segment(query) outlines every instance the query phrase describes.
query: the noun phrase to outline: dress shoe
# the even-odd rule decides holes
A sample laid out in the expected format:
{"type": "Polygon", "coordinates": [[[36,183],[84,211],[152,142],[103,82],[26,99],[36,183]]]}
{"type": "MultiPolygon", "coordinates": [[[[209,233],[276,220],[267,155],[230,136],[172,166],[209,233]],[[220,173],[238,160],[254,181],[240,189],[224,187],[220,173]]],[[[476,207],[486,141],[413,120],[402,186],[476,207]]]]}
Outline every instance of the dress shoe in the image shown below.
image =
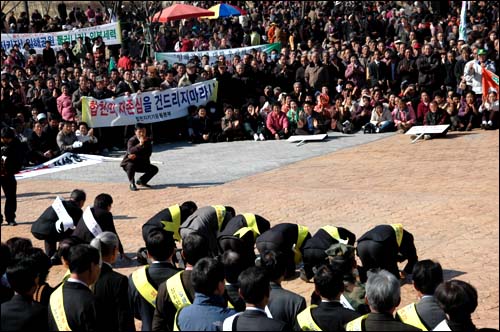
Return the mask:
{"type": "Polygon", "coordinates": [[[141,180],[140,178],[136,183],[138,183],[136,184],[144,187],[151,188],[151,185],[146,184],[148,183],[143,183],[141,180]]]}
{"type": "Polygon", "coordinates": [[[134,183],[130,183],[129,187],[131,191],[136,191],[138,190],[135,184],[134,183]]]}
{"type": "Polygon", "coordinates": [[[14,220],[10,221],[7,222],[9,226],[17,226],[18,225],[16,221],[14,220]]]}

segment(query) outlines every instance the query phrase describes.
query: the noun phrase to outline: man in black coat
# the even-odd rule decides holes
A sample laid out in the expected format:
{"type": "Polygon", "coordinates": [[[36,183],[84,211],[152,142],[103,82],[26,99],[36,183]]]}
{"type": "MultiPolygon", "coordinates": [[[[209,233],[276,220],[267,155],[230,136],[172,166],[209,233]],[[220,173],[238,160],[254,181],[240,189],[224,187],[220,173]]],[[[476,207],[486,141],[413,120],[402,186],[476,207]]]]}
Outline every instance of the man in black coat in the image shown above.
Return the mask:
{"type": "Polygon", "coordinates": [[[308,282],[314,275],[313,268],[326,264],[327,255],[325,251],[332,245],[340,242],[353,246],[356,240],[356,236],[348,230],[342,227],[336,227],[331,225],[327,225],[320,228],[305,244],[303,257],[304,267],[301,271],[301,279],[308,282]]]}
{"type": "Polygon", "coordinates": [[[100,330],[104,317],[100,316],[96,305],[96,299],[90,287],[96,282],[100,273],[100,254],[97,249],[87,244],[79,244],[70,248],[69,255],[69,263],[70,277],[53,292],[50,298],[49,309],[49,331],[95,331],[100,330]],[[63,315],[66,316],[66,320],[60,319],[63,315]]]}
{"type": "Polygon", "coordinates": [[[218,243],[221,255],[226,251],[231,250],[239,254],[247,267],[254,265],[255,257],[254,247],[255,245],[255,239],[270,228],[270,224],[268,220],[258,215],[247,213],[239,214],[234,217],[228,222],[223,231],[219,232],[218,237],[218,243]]]}
{"type": "MultiPolygon", "coordinates": [[[[98,234],[105,231],[109,231],[116,234],[118,236],[113,220],[113,216],[110,211],[113,203],[112,197],[108,194],[102,193],[95,198],[93,207],[89,207],[85,210],[72,235],[80,239],[86,243],[89,243],[98,234]]],[[[121,241],[118,248],[122,258],[125,256],[121,241]]]]}
{"type": "Polygon", "coordinates": [[[127,174],[130,184],[129,186],[131,191],[137,191],[135,179],[135,173],[138,172],[145,174],[138,179],[137,184],[142,186],[149,187],[148,183],[152,177],[154,177],[158,172],[158,168],[150,163],[150,158],[152,151],[152,146],[151,139],[146,136],[146,126],[141,123],[137,123],[135,127],[135,135],[128,140],[127,147],[127,153],[122,161],[120,165],[127,174]]]}
{"type": "Polygon", "coordinates": [[[187,201],[179,205],[179,203],[162,210],[149,219],[142,227],[142,235],[145,242],[149,233],[163,229],[173,233],[174,240],[180,241],[179,229],[180,225],[191,215],[197,210],[197,206],[195,202],[191,201],[187,201]]]}
{"type": "Polygon", "coordinates": [[[371,311],[369,314],[359,317],[346,324],[346,331],[421,331],[420,329],[397,321],[394,317],[394,312],[396,308],[400,303],[400,283],[393,274],[385,270],[381,270],[376,272],[369,272],[368,280],[366,284],[366,299],[371,311]]]}
{"type": "Polygon", "coordinates": [[[47,313],[47,308],[39,303],[33,301],[33,297],[36,287],[35,280],[37,277],[37,272],[35,266],[35,262],[33,259],[27,258],[8,267],[6,273],[8,281],[12,289],[16,292],[13,298],[6,302],[2,303],[0,312],[1,322],[0,326],[2,331],[43,331],[48,330],[47,313]]]}
{"type": "Polygon", "coordinates": [[[238,279],[240,286],[240,295],[245,301],[246,305],[246,309],[242,314],[229,317],[224,321],[223,330],[228,331],[289,331],[290,327],[284,322],[270,318],[266,315],[265,308],[269,299],[269,278],[266,272],[261,268],[255,267],[251,267],[241,273],[238,279]]]}
{"type": "Polygon", "coordinates": [[[296,264],[299,264],[302,260],[303,249],[305,244],[311,237],[307,227],[291,223],[281,223],[274,226],[270,229],[259,236],[256,240],[256,246],[260,254],[264,255],[266,251],[273,251],[279,254],[283,254],[286,262],[286,267],[285,280],[291,278],[295,277],[295,272],[296,264]]]}
{"type": "MultiPolygon", "coordinates": [[[[22,149],[20,141],[15,136],[15,131],[9,127],[5,127],[1,129],[1,142],[0,147],[1,151],[0,162],[0,185],[4,192],[5,196],[5,209],[4,207],[5,218],[8,224],[12,226],[16,226],[17,194],[17,182],[14,175],[21,170],[23,156],[19,154],[22,149]]],[[[3,223],[3,216],[0,212],[0,224],[3,223]]]]}
{"type": "Polygon", "coordinates": [[[149,233],[146,240],[146,246],[148,253],[148,258],[153,263],[142,267],[131,274],[129,278],[129,299],[134,317],[142,321],[142,331],[148,331],[152,330],[153,315],[156,307],[156,296],[150,295],[158,290],[160,285],[165,283],[166,280],[180,271],[173,266],[172,258],[175,248],[175,243],[173,239],[172,234],[162,230],[149,233]]]}
{"type": "Polygon", "coordinates": [[[343,275],[342,271],[332,268],[327,265],[324,265],[319,268],[314,277],[315,291],[321,298],[321,302],[317,307],[311,306],[297,315],[298,324],[301,330],[340,331],[344,329],[344,325],[360,316],[360,314],[355,311],[344,308],[340,302],[340,297],[344,290],[343,275]]]}
{"type": "Polygon", "coordinates": [[[71,236],[83,213],[82,208],[86,200],[86,193],[82,190],[76,189],[71,192],[69,200],[61,200],[58,196],[52,205],[45,210],[42,214],[33,224],[31,228],[31,232],[35,238],[45,241],[45,253],[50,257],[53,263],[57,261],[57,257],[52,258],[56,252],[57,248],[56,246],[58,241],[71,236]]]}
{"type": "Polygon", "coordinates": [[[399,279],[400,275],[397,263],[408,259],[408,261],[404,269],[404,274],[411,274],[414,266],[418,259],[414,241],[413,235],[403,228],[402,224],[394,224],[390,225],[379,225],[367,232],[358,239],[357,254],[362,263],[362,267],[358,268],[360,274],[360,278],[362,282],[366,281],[366,271],[375,268],[385,269],[393,274],[399,279]]]}

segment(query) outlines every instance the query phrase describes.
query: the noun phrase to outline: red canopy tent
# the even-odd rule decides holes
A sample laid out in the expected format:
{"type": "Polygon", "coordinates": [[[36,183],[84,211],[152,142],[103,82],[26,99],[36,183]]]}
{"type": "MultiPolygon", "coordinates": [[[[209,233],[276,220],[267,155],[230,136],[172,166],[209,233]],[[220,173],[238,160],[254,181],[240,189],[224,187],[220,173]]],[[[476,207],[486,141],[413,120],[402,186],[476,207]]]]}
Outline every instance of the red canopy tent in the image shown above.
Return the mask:
{"type": "Polygon", "coordinates": [[[175,4],[162,10],[154,15],[151,22],[162,22],[160,23],[168,22],[176,20],[193,18],[205,16],[213,16],[214,12],[201,8],[189,5],[183,4],[175,4]]]}

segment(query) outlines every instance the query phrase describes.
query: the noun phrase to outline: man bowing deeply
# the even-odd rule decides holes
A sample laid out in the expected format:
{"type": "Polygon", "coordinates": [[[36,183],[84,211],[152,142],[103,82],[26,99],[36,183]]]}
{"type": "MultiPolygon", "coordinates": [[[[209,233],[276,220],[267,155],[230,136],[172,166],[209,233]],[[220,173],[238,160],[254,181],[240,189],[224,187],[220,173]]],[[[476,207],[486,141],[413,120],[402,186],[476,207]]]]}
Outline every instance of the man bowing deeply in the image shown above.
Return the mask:
{"type": "Polygon", "coordinates": [[[147,183],[158,172],[158,168],[150,163],[150,158],[152,151],[152,146],[151,139],[146,136],[146,126],[140,122],[135,125],[135,135],[128,140],[127,149],[127,153],[120,165],[126,172],[130,183],[129,186],[130,190],[134,191],[138,190],[136,186],[135,177],[136,172],[145,173],[138,179],[137,184],[141,186],[150,187],[147,183]]]}

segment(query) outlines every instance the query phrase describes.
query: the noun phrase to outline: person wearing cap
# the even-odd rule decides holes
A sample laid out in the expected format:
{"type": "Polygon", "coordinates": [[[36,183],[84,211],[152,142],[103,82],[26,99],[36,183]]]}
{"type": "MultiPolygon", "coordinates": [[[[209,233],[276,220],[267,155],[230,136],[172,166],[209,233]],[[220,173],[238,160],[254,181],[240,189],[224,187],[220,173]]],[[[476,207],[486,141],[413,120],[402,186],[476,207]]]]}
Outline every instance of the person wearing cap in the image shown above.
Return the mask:
{"type": "Polygon", "coordinates": [[[484,49],[477,49],[477,60],[471,61],[467,63],[464,69],[464,77],[467,85],[471,86],[472,91],[476,94],[476,98],[480,104],[482,99],[483,89],[482,82],[483,70],[488,70],[493,73],[496,73],[495,63],[491,60],[487,58],[487,51],[484,49]]]}
{"type": "Polygon", "coordinates": [[[195,63],[193,62],[189,62],[186,66],[186,72],[180,79],[178,83],[178,87],[182,87],[189,86],[197,82],[198,80],[197,67],[195,63]]]}
{"type": "MultiPolygon", "coordinates": [[[[21,153],[22,151],[21,142],[16,137],[14,129],[7,127],[3,127],[0,132],[0,147],[1,151],[0,168],[0,185],[5,195],[4,212],[7,224],[11,226],[16,226],[17,194],[17,182],[14,175],[21,170],[22,165],[22,161],[24,157],[21,153]]],[[[3,214],[0,213],[0,224],[3,223],[3,214]]]]}

